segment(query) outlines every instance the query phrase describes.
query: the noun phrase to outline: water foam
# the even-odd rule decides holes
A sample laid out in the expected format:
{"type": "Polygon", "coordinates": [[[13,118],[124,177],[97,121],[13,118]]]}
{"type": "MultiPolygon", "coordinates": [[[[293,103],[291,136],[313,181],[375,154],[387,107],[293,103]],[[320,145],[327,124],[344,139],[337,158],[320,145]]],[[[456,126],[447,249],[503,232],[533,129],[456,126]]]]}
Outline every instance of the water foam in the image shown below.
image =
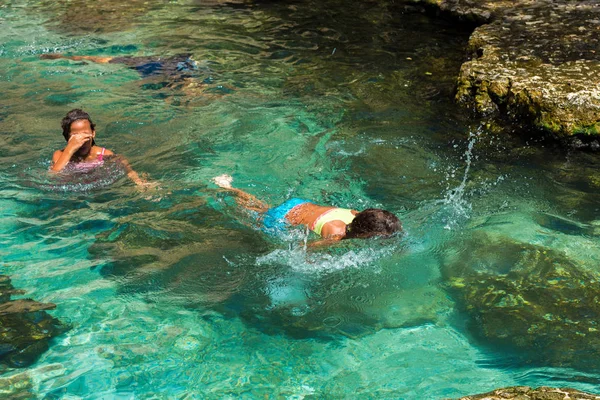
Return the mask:
{"type": "Polygon", "coordinates": [[[373,267],[376,261],[393,253],[397,247],[393,242],[388,245],[378,246],[376,247],[372,246],[360,248],[347,249],[348,246],[341,244],[335,248],[330,247],[323,251],[307,250],[303,244],[296,247],[291,246],[287,249],[276,249],[265,255],[261,256],[256,259],[256,265],[278,264],[289,269],[305,273],[320,273],[355,268],[373,267]]]}

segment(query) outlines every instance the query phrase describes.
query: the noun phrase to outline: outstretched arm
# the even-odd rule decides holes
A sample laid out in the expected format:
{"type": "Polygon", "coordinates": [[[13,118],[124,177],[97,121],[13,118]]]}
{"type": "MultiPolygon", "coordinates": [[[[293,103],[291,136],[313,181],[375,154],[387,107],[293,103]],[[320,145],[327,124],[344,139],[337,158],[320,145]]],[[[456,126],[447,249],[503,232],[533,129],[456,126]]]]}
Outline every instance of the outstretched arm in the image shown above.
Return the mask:
{"type": "Polygon", "coordinates": [[[111,151],[105,148],[104,156],[112,156],[116,157],[117,161],[121,163],[125,169],[127,173],[128,178],[134,182],[137,185],[141,187],[153,187],[158,185],[154,182],[149,182],[139,176],[137,172],[133,169],[128,161],[125,157],[115,154],[111,151]]]}
{"type": "MultiPolygon", "coordinates": [[[[118,160],[125,168],[128,176],[130,180],[134,182],[138,186],[146,188],[158,186],[156,182],[149,182],[146,180],[141,178],[137,172],[133,169],[127,160],[123,156],[118,156],[118,160]]],[[[105,153],[108,155],[113,155],[113,153],[108,154],[109,150],[105,153]]]]}
{"type": "Polygon", "coordinates": [[[225,174],[213,178],[212,181],[218,186],[233,193],[236,197],[237,203],[243,207],[252,211],[261,212],[266,212],[270,207],[269,205],[261,200],[250,194],[240,189],[231,187],[231,183],[233,179],[230,175],[225,174]]]}

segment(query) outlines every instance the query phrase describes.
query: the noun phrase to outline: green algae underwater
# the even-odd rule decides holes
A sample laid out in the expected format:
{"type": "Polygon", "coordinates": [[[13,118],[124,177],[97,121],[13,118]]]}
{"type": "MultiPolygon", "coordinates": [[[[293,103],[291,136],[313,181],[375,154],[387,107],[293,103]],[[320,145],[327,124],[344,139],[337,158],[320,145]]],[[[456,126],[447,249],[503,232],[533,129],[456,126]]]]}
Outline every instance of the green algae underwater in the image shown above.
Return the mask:
{"type": "Polygon", "coordinates": [[[22,369],[0,358],[0,393],[13,398],[440,398],[457,397],[511,385],[566,386],[600,394],[598,350],[599,240],[597,156],[561,149],[531,132],[488,132],[451,100],[470,30],[419,13],[394,2],[285,2],[230,3],[186,1],[161,4],[144,2],[16,1],[0,5],[0,78],[3,96],[0,100],[0,273],[11,276],[12,285],[38,301],[57,305],[46,313],[65,327],[22,369]],[[261,232],[256,216],[239,209],[232,198],[212,185],[209,179],[224,172],[233,175],[235,185],[275,205],[293,196],[355,209],[382,206],[402,219],[405,234],[388,240],[347,241],[326,249],[305,250],[306,232],[291,230],[288,238],[272,238],[261,232]],[[59,119],[76,106],[89,112],[97,125],[97,143],[125,156],[136,170],[161,185],[156,191],[138,192],[119,165],[108,163],[88,175],[59,177],[47,174],[52,152],[64,146],[59,119]],[[163,58],[191,54],[198,67],[192,71],[137,70],[122,64],[39,58],[44,54],[163,58]]]}

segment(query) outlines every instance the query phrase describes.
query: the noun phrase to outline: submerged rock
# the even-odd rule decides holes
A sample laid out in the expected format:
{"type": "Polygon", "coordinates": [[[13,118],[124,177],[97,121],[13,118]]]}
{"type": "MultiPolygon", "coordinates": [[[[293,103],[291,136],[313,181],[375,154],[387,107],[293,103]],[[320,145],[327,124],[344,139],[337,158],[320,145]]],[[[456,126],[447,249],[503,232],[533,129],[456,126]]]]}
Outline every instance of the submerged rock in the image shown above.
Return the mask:
{"type": "MultiPolygon", "coordinates": [[[[37,393],[37,389],[39,385],[44,383],[51,379],[65,375],[65,368],[60,364],[50,364],[39,367],[16,371],[12,373],[0,376],[0,398],[12,400],[27,400],[41,398],[37,393]]],[[[47,398],[55,398],[53,397],[44,397],[47,398]]]]}
{"type": "Polygon", "coordinates": [[[443,267],[445,285],[456,301],[459,309],[468,316],[467,327],[474,337],[486,344],[514,352],[514,357],[522,362],[556,366],[584,367],[589,370],[600,368],[600,302],[600,286],[599,275],[576,263],[563,254],[544,247],[521,243],[483,233],[477,233],[463,244],[464,251],[459,254],[447,253],[443,267]]]}
{"type": "Polygon", "coordinates": [[[511,387],[495,390],[484,394],[474,395],[463,397],[459,400],[506,400],[508,399],[523,400],[599,400],[600,396],[595,395],[568,388],[560,388],[540,387],[535,389],[525,386],[511,387]]]}
{"type": "MultiPolygon", "coordinates": [[[[485,24],[476,28],[469,41],[468,52],[470,60],[462,65],[458,80],[456,98],[458,102],[471,108],[480,114],[506,117],[511,120],[526,124],[561,137],[600,135],[600,42],[598,38],[600,31],[600,8],[595,1],[541,0],[498,1],[416,0],[414,2],[427,4],[461,19],[468,19],[485,24]]],[[[589,146],[593,148],[600,146],[593,142],[589,146]]],[[[586,145],[578,141],[576,146],[586,145]]]]}
{"type": "Polygon", "coordinates": [[[30,299],[11,300],[11,296],[15,294],[22,294],[23,291],[15,290],[8,276],[0,275],[0,363],[12,367],[25,367],[31,365],[48,348],[50,339],[64,332],[67,328],[58,320],[42,310],[55,309],[55,304],[37,302],[30,299]]]}
{"type": "Polygon", "coordinates": [[[0,397],[4,399],[17,400],[28,400],[36,397],[33,389],[34,385],[31,377],[28,373],[22,372],[8,377],[0,377],[0,397]]]}

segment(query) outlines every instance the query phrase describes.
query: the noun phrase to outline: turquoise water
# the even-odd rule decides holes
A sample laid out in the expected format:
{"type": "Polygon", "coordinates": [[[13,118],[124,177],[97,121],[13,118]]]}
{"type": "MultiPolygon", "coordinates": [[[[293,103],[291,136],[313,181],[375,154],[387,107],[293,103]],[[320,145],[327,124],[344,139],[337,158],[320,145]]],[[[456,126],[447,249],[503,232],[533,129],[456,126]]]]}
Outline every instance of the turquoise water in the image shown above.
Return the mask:
{"type": "Polygon", "coordinates": [[[58,305],[52,315],[72,325],[30,368],[2,370],[0,389],[37,398],[378,398],[403,399],[457,397],[511,385],[564,386],[600,393],[598,362],[548,363],[543,349],[509,349],[475,337],[469,317],[446,288],[444,277],[449,265],[471,262],[478,250],[487,255],[486,262],[501,264],[515,255],[499,246],[475,248],[477,234],[560,252],[586,271],[598,272],[598,159],[593,155],[559,150],[537,137],[490,134],[452,103],[452,89],[469,33],[394,4],[328,2],[232,4],[188,0],[154,5],[139,1],[121,2],[13,1],[0,6],[0,216],[0,267],[28,297],[58,305]],[[239,210],[232,198],[210,183],[210,177],[224,173],[233,174],[234,184],[275,205],[293,196],[352,208],[383,207],[401,216],[406,235],[388,240],[341,243],[331,248],[305,251],[306,232],[293,231],[285,239],[263,235],[252,214],[239,210]],[[64,146],[59,120],[75,106],[89,111],[97,125],[97,143],[125,156],[135,169],[161,185],[157,191],[139,192],[118,165],[109,163],[91,175],[57,179],[46,173],[52,152],[64,146]],[[172,56],[189,52],[198,63],[198,71],[186,78],[160,75],[145,77],[123,65],[38,59],[48,52],[111,56],[172,56]],[[10,386],[8,378],[19,374],[30,383],[26,390],[10,386]]]}

